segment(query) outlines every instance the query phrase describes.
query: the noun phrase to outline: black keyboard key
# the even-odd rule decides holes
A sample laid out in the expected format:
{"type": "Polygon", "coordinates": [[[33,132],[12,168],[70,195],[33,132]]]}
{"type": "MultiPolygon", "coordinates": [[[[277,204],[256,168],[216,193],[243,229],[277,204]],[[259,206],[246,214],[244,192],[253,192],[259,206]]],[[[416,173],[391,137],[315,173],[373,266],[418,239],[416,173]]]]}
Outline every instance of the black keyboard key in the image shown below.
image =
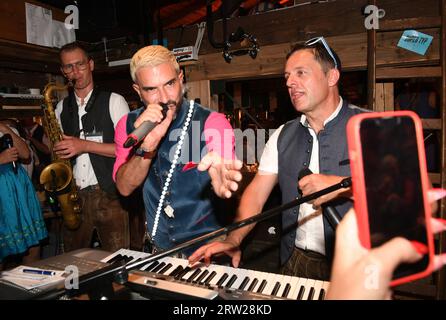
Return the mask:
{"type": "Polygon", "coordinates": [[[298,294],[297,300],[302,300],[305,290],[305,288],[306,287],[302,286],[301,287],[298,294]]]}
{"type": "Polygon", "coordinates": [[[186,266],[182,271],[175,276],[176,279],[178,280],[182,280],[182,278],[192,269],[188,266],[186,266]]]}
{"type": "Polygon", "coordinates": [[[174,277],[180,272],[184,269],[183,268],[180,264],[179,266],[176,266],[178,267],[174,269],[169,275],[170,276],[174,277]]]}
{"type": "Polygon", "coordinates": [[[166,264],[165,262],[162,262],[154,268],[151,272],[155,273],[159,273],[157,272],[162,269],[166,264]]]}
{"type": "Polygon", "coordinates": [[[123,256],[125,263],[127,263],[133,260],[134,258],[131,256],[125,255],[123,256]]]}
{"type": "Polygon", "coordinates": [[[262,293],[265,288],[267,284],[267,281],[265,280],[263,280],[260,285],[257,291],[257,293],[262,293]]]}
{"type": "Polygon", "coordinates": [[[285,287],[281,297],[286,298],[287,298],[291,288],[291,286],[288,282],[285,287]]]}
{"type": "Polygon", "coordinates": [[[159,263],[158,261],[153,261],[149,266],[144,270],[149,272],[150,271],[158,265],[159,263]]]}
{"type": "Polygon", "coordinates": [[[192,282],[199,284],[202,284],[202,281],[206,276],[209,272],[208,270],[204,270],[198,277],[197,279],[192,282]]]}
{"type": "Polygon", "coordinates": [[[276,296],[281,285],[280,282],[276,282],[276,283],[271,293],[272,296],[276,296]]]}
{"type": "Polygon", "coordinates": [[[325,298],[325,289],[321,289],[318,299],[319,300],[324,300],[325,298]]]}
{"type": "Polygon", "coordinates": [[[234,274],[229,280],[225,286],[225,287],[230,288],[237,279],[237,276],[234,274]]]}
{"type": "Polygon", "coordinates": [[[121,254],[119,254],[115,256],[114,257],[109,259],[110,260],[105,261],[106,263],[110,263],[110,264],[120,260],[124,258],[123,257],[121,254]]]}
{"type": "Polygon", "coordinates": [[[313,300],[313,298],[315,291],[313,287],[311,287],[309,292],[308,299],[309,300],[313,300]]]}
{"type": "Polygon", "coordinates": [[[256,278],[254,278],[247,291],[253,291],[255,287],[258,282],[258,279],[256,278]]]}
{"type": "Polygon", "coordinates": [[[223,284],[229,276],[227,273],[224,273],[221,277],[217,282],[216,285],[221,288],[223,287],[223,284]]]}
{"type": "Polygon", "coordinates": [[[240,290],[244,290],[245,286],[249,283],[250,279],[249,277],[245,277],[241,284],[240,285],[238,289],[240,290]]]}
{"type": "Polygon", "coordinates": [[[169,263],[157,273],[162,274],[163,274],[169,270],[173,265],[170,263],[169,263]]]}
{"type": "Polygon", "coordinates": [[[192,282],[195,277],[199,275],[198,274],[202,271],[200,269],[196,269],[186,281],[188,282],[192,282]]]}
{"type": "Polygon", "coordinates": [[[209,285],[210,281],[218,274],[214,271],[212,271],[205,281],[204,283],[205,285],[209,285]]]}

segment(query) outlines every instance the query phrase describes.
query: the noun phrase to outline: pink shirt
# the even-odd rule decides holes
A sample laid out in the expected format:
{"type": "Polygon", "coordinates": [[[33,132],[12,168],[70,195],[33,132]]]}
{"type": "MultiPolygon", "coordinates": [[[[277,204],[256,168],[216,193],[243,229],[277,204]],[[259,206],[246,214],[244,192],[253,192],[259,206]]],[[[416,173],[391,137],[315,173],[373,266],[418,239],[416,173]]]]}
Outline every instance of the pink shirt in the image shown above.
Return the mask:
{"type": "MultiPolygon", "coordinates": [[[[208,151],[213,151],[220,155],[224,159],[235,159],[235,138],[233,130],[230,124],[224,115],[213,111],[206,120],[204,127],[204,137],[208,151]]],[[[113,171],[113,178],[116,182],[116,174],[121,165],[127,162],[132,148],[124,148],[123,145],[127,138],[126,126],[127,120],[127,115],[124,115],[119,121],[115,129],[115,148],[116,158],[113,171]]]]}

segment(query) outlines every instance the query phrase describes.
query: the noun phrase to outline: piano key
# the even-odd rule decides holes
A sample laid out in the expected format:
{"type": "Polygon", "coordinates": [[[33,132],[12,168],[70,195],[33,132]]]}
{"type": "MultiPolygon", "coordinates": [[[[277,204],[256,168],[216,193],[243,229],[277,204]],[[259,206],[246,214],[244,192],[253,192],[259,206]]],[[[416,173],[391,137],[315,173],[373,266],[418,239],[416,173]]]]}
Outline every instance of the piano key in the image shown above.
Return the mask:
{"type": "Polygon", "coordinates": [[[325,297],[327,293],[327,291],[329,287],[329,282],[325,281],[323,281],[321,290],[319,295],[318,300],[325,300],[325,297]]]}
{"type": "Polygon", "coordinates": [[[150,272],[152,269],[156,267],[159,263],[158,261],[154,261],[150,263],[141,268],[141,270],[150,272]]]}
{"type": "Polygon", "coordinates": [[[267,281],[267,285],[263,291],[262,293],[268,295],[273,291],[275,283],[284,276],[272,273],[268,273],[268,275],[266,279],[267,281]]]}
{"type": "Polygon", "coordinates": [[[209,269],[212,272],[216,272],[216,276],[209,282],[209,285],[213,286],[217,286],[217,282],[218,282],[225,272],[227,270],[225,266],[215,265],[211,265],[210,264],[209,269]]]}
{"type": "Polygon", "coordinates": [[[321,292],[323,281],[315,280],[314,289],[314,294],[312,300],[319,300],[320,290],[321,292]]]}
{"type": "Polygon", "coordinates": [[[168,275],[174,277],[183,270],[183,267],[180,265],[179,265],[168,275]]]}
{"type": "Polygon", "coordinates": [[[237,277],[236,281],[232,284],[231,289],[239,289],[240,286],[245,278],[247,274],[247,270],[245,269],[239,269],[234,273],[238,276],[237,277]]]}
{"type": "MultiPolygon", "coordinates": [[[[310,292],[311,294],[311,289],[313,288],[315,280],[311,279],[307,279],[306,283],[305,284],[305,291],[303,295],[301,300],[308,300],[309,296],[310,292]]],[[[313,291],[314,293],[314,288],[313,291]]]]}
{"type": "Polygon", "coordinates": [[[182,274],[178,276],[179,281],[180,280],[182,280],[186,281],[187,277],[188,279],[193,272],[194,274],[195,268],[194,269],[188,266],[184,268],[183,272],[180,273],[182,274]]]}
{"type": "Polygon", "coordinates": [[[163,274],[165,273],[173,266],[172,263],[169,263],[158,272],[159,274],[163,274]]]}
{"type": "Polygon", "coordinates": [[[280,282],[276,282],[274,287],[270,295],[275,296],[276,296],[279,290],[281,285],[280,282]]]}
{"type": "Polygon", "coordinates": [[[246,287],[249,282],[250,282],[250,278],[247,276],[245,276],[245,277],[238,289],[241,290],[245,290],[246,287]]]}
{"type": "Polygon", "coordinates": [[[256,278],[254,278],[249,285],[248,289],[246,290],[249,291],[253,292],[258,283],[258,279],[256,278]]]}
{"type": "Polygon", "coordinates": [[[253,292],[260,283],[259,284],[259,279],[257,278],[260,274],[261,273],[253,270],[248,270],[248,276],[251,280],[247,285],[244,290],[253,292]]]}
{"type": "Polygon", "coordinates": [[[216,283],[216,287],[217,286],[221,288],[223,287],[223,284],[227,279],[229,277],[227,273],[224,273],[219,279],[216,283]]]}
{"type": "Polygon", "coordinates": [[[292,286],[288,283],[286,283],[284,287],[284,289],[280,296],[280,297],[287,298],[288,295],[290,291],[291,287],[292,286]]]}
{"type": "Polygon", "coordinates": [[[278,292],[276,296],[284,298],[287,298],[288,296],[291,292],[292,286],[292,281],[293,283],[292,277],[287,275],[283,275],[283,277],[280,281],[282,285],[278,292]]]}
{"type": "Polygon", "coordinates": [[[205,285],[210,285],[210,283],[217,274],[215,271],[211,271],[209,275],[204,282],[205,285]]]}
{"type": "Polygon", "coordinates": [[[291,286],[290,293],[289,293],[287,298],[290,299],[295,299],[297,298],[297,294],[296,291],[301,282],[303,281],[302,278],[296,277],[291,277],[291,281],[290,282],[291,286]]]}
{"type": "Polygon", "coordinates": [[[256,292],[258,293],[262,293],[265,288],[267,284],[267,280],[263,279],[258,288],[256,292]]]}
{"type": "Polygon", "coordinates": [[[307,296],[305,300],[313,300],[315,291],[314,287],[311,287],[309,291],[308,298],[307,296]]]}
{"type": "Polygon", "coordinates": [[[105,261],[106,263],[110,263],[111,264],[121,259],[122,259],[123,256],[120,254],[118,254],[113,257],[105,261]]]}
{"type": "Polygon", "coordinates": [[[298,296],[297,295],[297,300],[303,300],[304,295],[306,291],[306,287],[303,285],[301,285],[299,289],[298,296]]]}
{"type": "Polygon", "coordinates": [[[120,249],[111,255],[100,261],[105,262],[106,262],[114,257],[118,255],[123,256],[127,256],[133,259],[134,260],[130,260],[131,263],[135,262],[136,260],[141,259],[141,260],[151,255],[149,254],[144,252],[140,252],[126,249],[120,249]]]}
{"type": "Polygon", "coordinates": [[[201,272],[202,270],[198,268],[199,269],[195,269],[188,279],[185,281],[189,282],[192,282],[194,278],[198,276],[201,272]]]}
{"type": "Polygon", "coordinates": [[[299,300],[299,298],[301,298],[305,289],[305,284],[307,280],[306,278],[299,278],[298,282],[294,290],[290,296],[289,298],[295,300],[299,300]],[[301,294],[300,296],[298,295],[301,294]]]}
{"type": "Polygon", "coordinates": [[[184,268],[184,269],[175,276],[175,279],[180,280],[182,280],[185,275],[191,271],[191,267],[187,266],[185,267],[184,268]]]}
{"type": "Polygon", "coordinates": [[[234,283],[238,278],[239,277],[235,274],[232,275],[232,276],[226,284],[225,287],[227,288],[231,288],[234,283]]]}
{"type": "Polygon", "coordinates": [[[261,293],[263,293],[265,292],[265,288],[268,286],[268,282],[270,278],[271,274],[272,273],[266,272],[261,272],[257,271],[256,274],[256,276],[259,281],[259,283],[255,290],[255,292],[259,292],[257,291],[259,290],[262,283],[264,279],[266,282],[266,284],[261,293]]]}
{"type": "Polygon", "coordinates": [[[151,270],[151,272],[155,273],[159,273],[157,272],[162,269],[166,264],[165,262],[160,262],[162,263],[159,263],[156,267],[151,270]]]}
{"type": "Polygon", "coordinates": [[[197,279],[193,281],[194,283],[201,284],[204,282],[205,276],[210,272],[207,269],[205,270],[199,275],[197,279]]]}

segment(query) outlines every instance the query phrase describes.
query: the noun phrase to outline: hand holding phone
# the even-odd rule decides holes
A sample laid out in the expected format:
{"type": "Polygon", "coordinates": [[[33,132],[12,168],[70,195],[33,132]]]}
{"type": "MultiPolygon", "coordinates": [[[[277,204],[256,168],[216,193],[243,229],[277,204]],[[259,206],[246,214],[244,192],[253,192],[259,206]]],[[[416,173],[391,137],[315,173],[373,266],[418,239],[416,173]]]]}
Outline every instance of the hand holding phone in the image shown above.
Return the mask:
{"type": "Polygon", "coordinates": [[[427,193],[429,184],[427,173],[421,122],[418,116],[410,110],[378,113],[365,113],[352,117],[347,125],[347,132],[353,187],[354,203],[357,219],[359,236],[362,246],[369,248],[377,247],[395,237],[403,237],[425,248],[426,253],[419,262],[402,264],[395,271],[391,285],[396,285],[417,279],[426,276],[432,272],[432,264],[434,252],[433,238],[429,223],[431,214],[427,193]]]}

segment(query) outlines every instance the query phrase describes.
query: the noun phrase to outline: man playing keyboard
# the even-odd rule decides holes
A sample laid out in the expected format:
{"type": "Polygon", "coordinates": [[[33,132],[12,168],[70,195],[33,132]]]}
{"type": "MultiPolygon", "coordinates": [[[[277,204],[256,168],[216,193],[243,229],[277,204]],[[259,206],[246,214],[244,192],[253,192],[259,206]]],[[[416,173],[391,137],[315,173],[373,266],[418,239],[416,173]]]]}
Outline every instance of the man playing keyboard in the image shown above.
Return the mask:
{"type": "MultiPolygon", "coordinates": [[[[288,54],[284,74],[290,97],[294,107],[302,115],[280,127],[270,138],[264,150],[257,174],[242,195],[236,220],[243,220],[261,212],[264,205],[275,185],[279,183],[282,193],[282,202],[287,203],[299,197],[308,195],[338,183],[350,174],[345,125],[350,117],[364,111],[343,100],[339,94],[338,83],[340,76],[340,63],[323,38],[319,37],[308,41],[303,45],[298,45],[288,54]],[[314,174],[310,174],[299,179],[299,172],[311,170],[314,174]]],[[[332,260],[334,244],[334,231],[332,226],[323,218],[321,204],[333,201],[332,205],[342,217],[351,206],[350,190],[345,188],[318,198],[312,203],[306,203],[282,212],[282,235],[280,253],[283,274],[313,279],[328,280],[330,276],[330,265],[332,260]]],[[[208,264],[212,255],[223,252],[232,257],[232,263],[236,268],[241,260],[240,244],[254,226],[250,225],[231,232],[224,242],[216,242],[203,246],[188,258],[191,263],[204,259],[208,264]]]]}

